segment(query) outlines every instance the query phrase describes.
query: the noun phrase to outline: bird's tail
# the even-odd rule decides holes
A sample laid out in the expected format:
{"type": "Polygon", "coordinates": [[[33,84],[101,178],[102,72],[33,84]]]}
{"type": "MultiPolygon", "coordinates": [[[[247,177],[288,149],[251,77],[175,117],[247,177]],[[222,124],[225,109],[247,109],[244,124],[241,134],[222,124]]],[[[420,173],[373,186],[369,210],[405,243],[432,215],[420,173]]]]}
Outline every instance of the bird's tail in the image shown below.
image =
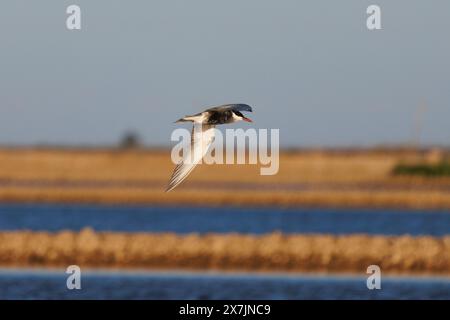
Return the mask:
{"type": "Polygon", "coordinates": [[[201,114],[196,114],[198,115],[192,115],[190,116],[188,115],[184,117],[179,119],[180,120],[175,121],[175,123],[182,122],[194,122],[198,120],[200,117],[201,119],[201,114]]]}

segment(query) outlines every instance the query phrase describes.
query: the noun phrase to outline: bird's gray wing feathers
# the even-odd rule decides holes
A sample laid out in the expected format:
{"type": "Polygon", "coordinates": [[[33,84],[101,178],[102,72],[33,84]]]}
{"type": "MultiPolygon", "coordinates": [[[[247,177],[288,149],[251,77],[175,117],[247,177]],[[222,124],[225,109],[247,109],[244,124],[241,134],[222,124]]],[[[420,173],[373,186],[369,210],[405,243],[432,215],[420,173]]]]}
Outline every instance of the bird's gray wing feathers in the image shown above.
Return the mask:
{"type": "Polygon", "coordinates": [[[252,107],[246,104],[225,104],[227,105],[223,105],[207,109],[205,112],[208,111],[224,111],[228,110],[245,111],[252,112],[252,107]]]}
{"type": "Polygon", "coordinates": [[[194,124],[192,129],[191,140],[191,144],[189,149],[187,153],[183,155],[182,161],[177,164],[172,175],[167,188],[166,192],[173,190],[177,186],[188,176],[205,155],[214,139],[214,125],[194,124]]]}

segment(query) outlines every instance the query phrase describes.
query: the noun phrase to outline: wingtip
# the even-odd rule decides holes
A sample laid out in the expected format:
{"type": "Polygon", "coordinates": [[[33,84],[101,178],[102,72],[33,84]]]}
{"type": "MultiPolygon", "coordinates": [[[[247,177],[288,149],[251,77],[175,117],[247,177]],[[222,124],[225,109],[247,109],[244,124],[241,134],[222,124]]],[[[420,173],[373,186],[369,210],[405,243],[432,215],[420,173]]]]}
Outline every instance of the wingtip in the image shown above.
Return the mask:
{"type": "Polygon", "coordinates": [[[171,191],[176,188],[179,184],[179,183],[177,184],[170,184],[166,187],[165,192],[166,193],[170,192],[171,191]]]}
{"type": "Polygon", "coordinates": [[[243,106],[243,111],[252,112],[253,112],[252,107],[250,105],[246,104],[239,104],[243,106]]]}

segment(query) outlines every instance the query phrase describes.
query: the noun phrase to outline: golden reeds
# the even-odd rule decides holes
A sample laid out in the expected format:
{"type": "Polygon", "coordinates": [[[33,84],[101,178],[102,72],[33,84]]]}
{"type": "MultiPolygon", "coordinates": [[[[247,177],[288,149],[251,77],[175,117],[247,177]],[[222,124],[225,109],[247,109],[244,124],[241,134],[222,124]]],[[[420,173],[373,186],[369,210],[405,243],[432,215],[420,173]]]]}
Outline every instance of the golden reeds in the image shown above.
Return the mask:
{"type": "Polygon", "coordinates": [[[200,235],[196,234],[180,235],[169,233],[162,234],[140,233],[113,233],[109,232],[97,233],[90,229],[85,229],[78,233],[66,231],[56,233],[19,231],[0,233],[0,266],[66,266],[77,263],[81,268],[93,267],[203,269],[265,271],[301,271],[356,272],[365,273],[369,265],[379,265],[384,273],[450,273],[450,237],[431,237],[346,235],[342,236],[320,235],[287,235],[276,233],[262,235],[216,234],[200,235]]]}
{"type": "Polygon", "coordinates": [[[226,204],[260,206],[268,205],[281,206],[318,206],[436,208],[450,209],[450,178],[397,177],[391,174],[393,167],[401,161],[414,161],[421,157],[417,153],[364,151],[342,152],[311,151],[305,152],[285,152],[281,154],[279,174],[272,176],[260,176],[258,165],[227,165],[225,169],[218,166],[200,165],[182,185],[169,194],[164,193],[164,188],[173,168],[169,151],[125,150],[3,149],[0,153],[0,202],[49,202],[122,203],[214,205],[226,204]]]}

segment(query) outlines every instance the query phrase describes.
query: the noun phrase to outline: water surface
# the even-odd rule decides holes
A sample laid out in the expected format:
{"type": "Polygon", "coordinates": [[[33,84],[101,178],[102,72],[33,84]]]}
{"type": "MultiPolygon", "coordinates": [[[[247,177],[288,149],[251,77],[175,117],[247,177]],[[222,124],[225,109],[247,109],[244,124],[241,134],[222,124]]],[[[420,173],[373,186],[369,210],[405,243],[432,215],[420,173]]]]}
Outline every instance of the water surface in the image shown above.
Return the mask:
{"type": "Polygon", "coordinates": [[[72,230],[79,230],[85,227],[90,227],[99,231],[153,232],[200,233],[216,232],[218,233],[235,232],[253,234],[259,234],[277,231],[288,233],[319,233],[342,234],[360,233],[390,235],[428,235],[439,236],[450,234],[450,212],[434,211],[391,210],[371,209],[318,209],[300,208],[292,209],[270,208],[246,208],[226,207],[214,208],[192,207],[118,206],[83,205],[59,205],[25,204],[9,205],[1,204],[0,209],[0,230],[39,230],[56,231],[65,229],[72,230]]]}
{"type": "Polygon", "coordinates": [[[0,299],[450,299],[450,278],[395,278],[388,277],[382,278],[381,290],[368,290],[366,284],[366,278],[362,276],[317,276],[311,275],[231,274],[211,273],[207,274],[195,273],[169,273],[147,272],[141,273],[119,272],[82,272],[81,283],[81,290],[68,290],[66,286],[66,275],[63,270],[58,271],[2,270],[0,274],[0,299]]]}

